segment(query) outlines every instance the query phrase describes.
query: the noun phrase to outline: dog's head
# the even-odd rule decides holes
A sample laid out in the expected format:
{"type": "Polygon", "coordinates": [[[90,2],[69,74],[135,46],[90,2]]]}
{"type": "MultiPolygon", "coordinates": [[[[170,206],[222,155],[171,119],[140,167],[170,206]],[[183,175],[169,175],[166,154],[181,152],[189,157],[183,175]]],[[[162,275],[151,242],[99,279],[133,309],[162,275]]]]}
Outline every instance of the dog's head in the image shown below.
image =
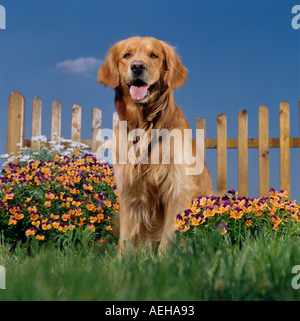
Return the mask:
{"type": "Polygon", "coordinates": [[[175,53],[174,48],[162,41],[153,38],[145,37],[134,37],[119,42],[110,48],[104,63],[99,69],[98,74],[98,82],[110,87],[115,88],[121,86],[125,95],[131,98],[133,102],[141,104],[148,103],[152,100],[156,99],[158,93],[168,88],[175,89],[183,85],[187,78],[187,70],[181,63],[179,56],[175,53]]]}

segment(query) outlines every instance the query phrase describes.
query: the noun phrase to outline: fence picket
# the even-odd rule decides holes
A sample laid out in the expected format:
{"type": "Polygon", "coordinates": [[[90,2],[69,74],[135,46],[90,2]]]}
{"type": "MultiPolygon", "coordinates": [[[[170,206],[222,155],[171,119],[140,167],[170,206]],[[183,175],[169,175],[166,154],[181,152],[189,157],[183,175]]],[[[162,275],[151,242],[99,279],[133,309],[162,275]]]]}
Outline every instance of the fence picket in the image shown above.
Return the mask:
{"type": "Polygon", "coordinates": [[[241,109],[238,113],[238,192],[240,196],[248,196],[248,116],[247,111],[241,109]]]}
{"type": "Polygon", "coordinates": [[[264,197],[262,196],[269,197],[269,112],[268,107],[264,106],[259,107],[258,120],[258,137],[259,135],[258,141],[259,173],[259,196],[264,197]]]}
{"type": "MultiPolygon", "coordinates": [[[[33,100],[32,105],[32,118],[31,137],[33,137],[40,136],[42,133],[41,129],[42,123],[42,102],[41,98],[37,97],[36,96],[33,100]]],[[[31,144],[31,151],[35,151],[40,149],[40,141],[35,141],[35,142],[31,144]]]]}
{"type": "Polygon", "coordinates": [[[204,148],[204,153],[203,158],[204,156],[204,161],[206,161],[206,147],[207,149],[206,140],[207,142],[206,137],[206,119],[201,117],[198,117],[196,121],[196,129],[203,129],[204,131],[204,139],[205,143],[204,148]]]}
{"type": "Polygon", "coordinates": [[[222,196],[227,193],[227,118],[225,114],[219,114],[217,118],[217,194],[218,196],[222,196]]]}
{"type": "Polygon", "coordinates": [[[61,136],[61,104],[60,102],[56,100],[57,101],[53,101],[52,106],[51,125],[51,141],[58,141],[58,140],[61,136]]]}
{"type": "Polygon", "coordinates": [[[280,131],[280,188],[288,192],[288,200],[290,196],[290,125],[289,108],[289,104],[285,102],[281,102],[279,107],[280,131]]]}
{"type": "Polygon", "coordinates": [[[24,147],[24,142],[25,120],[25,100],[22,94],[18,92],[12,92],[9,97],[8,104],[8,111],[7,134],[7,154],[14,153],[12,154],[17,155],[17,151],[19,150],[18,143],[22,147],[24,147]]]}
{"type": "Polygon", "coordinates": [[[93,108],[92,113],[92,136],[91,149],[93,153],[96,153],[101,143],[99,143],[101,142],[96,140],[99,130],[101,130],[102,126],[102,110],[98,108],[93,108]]]}
{"type": "Polygon", "coordinates": [[[80,105],[76,104],[75,103],[72,107],[72,116],[71,135],[71,140],[75,142],[80,142],[81,140],[81,124],[82,112],[82,108],[80,105]]]}

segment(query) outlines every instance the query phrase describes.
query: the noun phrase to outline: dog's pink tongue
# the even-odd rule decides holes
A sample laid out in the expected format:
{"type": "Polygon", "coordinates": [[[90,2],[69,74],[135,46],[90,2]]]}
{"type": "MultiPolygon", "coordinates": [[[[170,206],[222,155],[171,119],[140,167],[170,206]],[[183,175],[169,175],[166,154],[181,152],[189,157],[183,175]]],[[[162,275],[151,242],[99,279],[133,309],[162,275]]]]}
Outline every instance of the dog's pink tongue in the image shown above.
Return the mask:
{"type": "Polygon", "coordinates": [[[130,94],[132,98],[132,99],[137,100],[141,100],[145,97],[147,93],[147,89],[148,89],[146,85],[138,87],[133,85],[130,88],[130,94]]]}

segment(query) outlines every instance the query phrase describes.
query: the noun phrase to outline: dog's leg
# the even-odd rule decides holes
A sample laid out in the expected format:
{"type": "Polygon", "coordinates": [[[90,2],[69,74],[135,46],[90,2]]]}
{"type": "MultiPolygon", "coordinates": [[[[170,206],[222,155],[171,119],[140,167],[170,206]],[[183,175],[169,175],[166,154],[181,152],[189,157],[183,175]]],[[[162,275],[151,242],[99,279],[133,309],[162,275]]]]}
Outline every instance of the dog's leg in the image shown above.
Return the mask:
{"type": "Polygon", "coordinates": [[[163,232],[161,240],[159,247],[159,255],[163,255],[165,251],[169,248],[171,248],[171,244],[170,241],[175,238],[175,230],[176,232],[175,220],[178,209],[178,205],[175,200],[172,202],[168,202],[168,204],[165,209],[165,218],[163,232]]]}
{"type": "Polygon", "coordinates": [[[135,244],[134,236],[134,232],[133,228],[135,225],[130,216],[130,209],[126,206],[126,202],[122,202],[120,197],[120,233],[119,238],[118,249],[120,254],[125,250],[124,246],[126,246],[133,247],[131,246],[135,244]]]}

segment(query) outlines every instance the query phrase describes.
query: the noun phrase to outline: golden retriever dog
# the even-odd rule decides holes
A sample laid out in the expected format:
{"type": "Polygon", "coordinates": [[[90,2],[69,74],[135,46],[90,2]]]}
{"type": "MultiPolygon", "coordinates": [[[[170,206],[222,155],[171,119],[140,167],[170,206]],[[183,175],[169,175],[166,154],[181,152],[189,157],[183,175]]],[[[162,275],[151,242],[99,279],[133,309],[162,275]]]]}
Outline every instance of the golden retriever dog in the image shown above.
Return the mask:
{"type": "Polygon", "coordinates": [[[116,127],[115,132],[116,139],[113,150],[116,156],[114,168],[120,207],[120,224],[119,247],[121,253],[124,247],[124,241],[130,241],[134,246],[140,243],[158,246],[160,252],[166,249],[170,239],[174,238],[176,229],[174,222],[176,215],[189,208],[191,200],[200,196],[213,195],[211,180],[210,176],[202,157],[197,151],[196,141],[189,136],[184,135],[186,129],[191,129],[180,108],[175,104],[173,90],[183,85],[187,79],[187,70],[182,64],[179,57],[171,46],[164,42],[150,37],[133,37],[119,42],[112,46],[107,54],[104,64],[98,70],[98,82],[115,89],[115,105],[119,118],[119,123],[116,127]],[[202,170],[193,174],[187,174],[187,169],[197,166],[202,162],[202,170]],[[189,145],[191,153],[183,152],[184,148],[189,145]],[[121,122],[126,124],[125,130],[119,126],[121,122]],[[160,136],[161,131],[165,134],[160,136]],[[164,156],[168,154],[165,161],[164,156]]]}

